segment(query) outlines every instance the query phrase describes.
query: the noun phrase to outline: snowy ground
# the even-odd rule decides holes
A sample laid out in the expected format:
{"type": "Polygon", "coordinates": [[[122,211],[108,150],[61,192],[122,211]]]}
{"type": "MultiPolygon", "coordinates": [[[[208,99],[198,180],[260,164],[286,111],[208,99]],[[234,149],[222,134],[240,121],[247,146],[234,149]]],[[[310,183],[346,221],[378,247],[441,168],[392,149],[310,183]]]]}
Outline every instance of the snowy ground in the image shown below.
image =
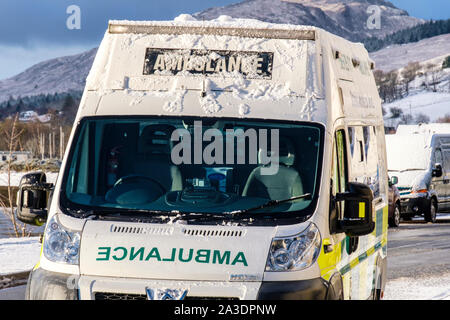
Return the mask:
{"type": "MultiPolygon", "coordinates": [[[[430,118],[431,122],[435,122],[439,118],[445,116],[446,114],[450,114],[450,93],[444,92],[431,92],[423,91],[421,92],[393,102],[388,104],[385,104],[384,107],[387,112],[393,107],[401,109],[404,114],[412,114],[413,117],[420,113],[427,115],[430,118]]],[[[397,121],[394,119],[385,119],[385,124],[388,126],[395,126],[390,122],[397,121]]]]}
{"type": "Polygon", "coordinates": [[[31,237],[29,238],[12,238],[0,239],[0,275],[4,275],[31,270],[38,261],[39,259],[41,245],[39,241],[39,237],[31,237]]]}
{"type": "Polygon", "coordinates": [[[450,273],[437,277],[415,278],[401,278],[389,281],[386,286],[386,290],[384,296],[384,300],[450,300],[450,273]]]}
{"type": "MultiPolygon", "coordinates": [[[[23,175],[24,175],[28,172],[11,172],[10,180],[11,184],[11,186],[19,186],[20,181],[23,175]]],[[[0,186],[8,186],[8,176],[7,172],[0,172],[0,186]]],[[[50,173],[46,173],[47,182],[54,183],[55,183],[58,173],[52,172],[48,172],[50,173]]]]}

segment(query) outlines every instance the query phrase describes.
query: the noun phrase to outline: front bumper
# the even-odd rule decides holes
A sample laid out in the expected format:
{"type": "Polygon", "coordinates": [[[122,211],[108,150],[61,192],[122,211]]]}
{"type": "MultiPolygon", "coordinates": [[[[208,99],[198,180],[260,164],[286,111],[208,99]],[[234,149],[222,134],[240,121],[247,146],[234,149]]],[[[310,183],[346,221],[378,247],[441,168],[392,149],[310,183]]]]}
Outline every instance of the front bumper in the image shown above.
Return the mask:
{"type": "Polygon", "coordinates": [[[425,213],[429,208],[431,199],[428,199],[430,198],[423,196],[425,197],[406,198],[402,198],[401,201],[401,209],[402,215],[406,214],[407,215],[417,215],[425,213]]]}
{"type": "Polygon", "coordinates": [[[78,292],[76,284],[76,277],[72,275],[52,272],[45,270],[41,268],[37,268],[30,273],[26,290],[25,299],[28,300],[78,300],[78,292]]]}
{"type": "Polygon", "coordinates": [[[34,300],[74,300],[78,299],[89,300],[146,300],[146,288],[159,289],[187,289],[188,293],[185,298],[190,300],[203,299],[232,300],[305,300],[334,298],[330,284],[321,278],[295,281],[275,282],[235,282],[191,281],[177,281],[99,277],[81,276],[81,277],[51,272],[38,267],[30,275],[25,299],[34,300]]]}

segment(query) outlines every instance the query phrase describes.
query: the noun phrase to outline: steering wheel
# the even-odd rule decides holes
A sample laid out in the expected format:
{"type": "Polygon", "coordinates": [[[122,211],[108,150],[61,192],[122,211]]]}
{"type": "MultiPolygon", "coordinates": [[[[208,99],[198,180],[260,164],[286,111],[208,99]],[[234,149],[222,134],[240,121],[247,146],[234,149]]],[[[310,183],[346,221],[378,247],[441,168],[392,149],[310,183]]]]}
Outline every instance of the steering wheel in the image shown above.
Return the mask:
{"type": "Polygon", "coordinates": [[[112,188],[106,193],[105,198],[108,202],[115,202],[123,205],[132,204],[143,204],[152,202],[167,192],[165,188],[156,180],[150,177],[138,175],[128,175],[117,180],[112,188]]]}

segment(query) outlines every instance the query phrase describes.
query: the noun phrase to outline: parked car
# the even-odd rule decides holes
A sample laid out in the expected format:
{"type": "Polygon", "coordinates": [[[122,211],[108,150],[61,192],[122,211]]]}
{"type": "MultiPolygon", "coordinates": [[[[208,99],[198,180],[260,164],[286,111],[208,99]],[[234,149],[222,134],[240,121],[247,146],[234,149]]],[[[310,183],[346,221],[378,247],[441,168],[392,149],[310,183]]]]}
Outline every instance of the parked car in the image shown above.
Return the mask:
{"type": "Polygon", "coordinates": [[[389,203],[388,210],[388,222],[390,227],[398,227],[400,223],[401,215],[401,210],[400,193],[396,185],[398,182],[398,178],[395,176],[389,178],[389,184],[388,205],[389,203]]]}

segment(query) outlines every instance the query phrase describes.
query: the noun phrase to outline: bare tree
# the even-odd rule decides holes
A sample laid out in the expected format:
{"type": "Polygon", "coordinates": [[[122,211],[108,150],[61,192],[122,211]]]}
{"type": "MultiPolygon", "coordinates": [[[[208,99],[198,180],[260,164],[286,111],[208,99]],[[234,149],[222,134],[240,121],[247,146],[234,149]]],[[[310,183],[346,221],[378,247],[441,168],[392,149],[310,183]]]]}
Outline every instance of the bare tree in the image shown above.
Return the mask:
{"type": "Polygon", "coordinates": [[[5,142],[8,146],[9,154],[7,161],[7,195],[6,197],[2,195],[0,198],[0,205],[4,214],[10,219],[13,229],[14,233],[16,237],[23,236],[27,235],[26,225],[17,221],[14,214],[14,203],[13,190],[11,184],[11,164],[13,160],[13,152],[17,149],[19,142],[19,137],[23,134],[23,129],[19,131],[17,126],[18,122],[18,118],[19,114],[17,113],[13,119],[13,120],[3,127],[3,134],[5,142]]]}
{"type": "Polygon", "coordinates": [[[418,62],[411,62],[402,70],[401,74],[405,88],[406,94],[409,95],[409,86],[411,82],[415,79],[420,68],[420,63],[418,62]]]}
{"type": "Polygon", "coordinates": [[[424,123],[426,124],[430,122],[430,117],[422,113],[420,113],[415,116],[415,122],[419,124],[420,123],[424,123]]]}
{"type": "Polygon", "coordinates": [[[402,109],[396,107],[392,107],[390,108],[391,118],[394,119],[399,118],[403,116],[403,112],[402,109]]]}
{"type": "Polygon", "coordinates": [[[430,78],[430,82],[427,84],[432,87],[433,92],[437,92],[437,84],[439,83],[440,75],[440,67],[434,64],[430,63],[426,65],[426,71],[427,77],[429,76],[430,78]]]}
{"type": "Polygon", "coordinates": [[[401,119],[399,123],[400,124],[411,124],[413,122],[413,118],[411,114],[407,113],[408,114],[404,114],[399,118],[401,119]]]}
{"type": "Polygon", "coordinates": [[[446,116],[441,117],[436,120],[437,123],[450,123],[450,113],[448,114],[444,115],[446,116]]]}
{"type": "Polygon", "coordinates": [[[398,73],[394,70],[386,73],[380,70],[376,70],[374,73],[375,78],[378,88],[380,96],[384,102],[390,102],[397,99],[399,95],[398,85],[399,83],[398,77],[398,73]]]}

